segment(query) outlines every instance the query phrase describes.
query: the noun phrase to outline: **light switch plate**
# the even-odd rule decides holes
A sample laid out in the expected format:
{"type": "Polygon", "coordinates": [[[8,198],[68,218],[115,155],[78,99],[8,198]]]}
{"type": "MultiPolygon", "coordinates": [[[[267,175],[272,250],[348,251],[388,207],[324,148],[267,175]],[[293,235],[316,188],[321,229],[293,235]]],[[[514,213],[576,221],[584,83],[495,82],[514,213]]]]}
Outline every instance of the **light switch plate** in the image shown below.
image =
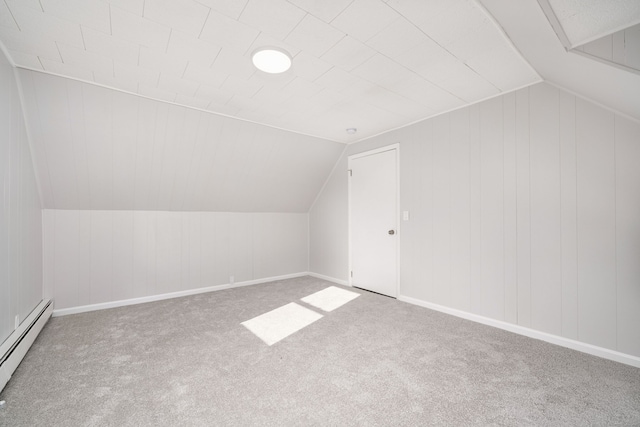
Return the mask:
{"type": "Polygon", "coordinates": [[[403,221],[408,221],[409,219],[409,211],[403,211],[402,213],[402,217],[403,221]]]}

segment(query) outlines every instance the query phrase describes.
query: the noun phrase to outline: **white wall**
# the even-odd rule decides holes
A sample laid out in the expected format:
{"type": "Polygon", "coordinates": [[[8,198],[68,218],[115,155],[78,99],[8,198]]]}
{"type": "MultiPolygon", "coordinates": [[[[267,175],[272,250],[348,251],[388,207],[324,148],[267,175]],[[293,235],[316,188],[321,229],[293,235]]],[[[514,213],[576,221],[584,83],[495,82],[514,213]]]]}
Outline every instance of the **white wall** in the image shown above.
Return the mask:
{"type": "MultiPolygon", "coordinates": [[[[401,145],[401,210],[411,211],[411,221],[401,223],[401,295],[640,357],[640,167],[640,125],[547,84],[539,84],[350,146],[344,156],[400,141],[401,145]]],[[[336,259],[326,253],[347,254],[347,189],[346,163],[344,157],[310,213],[310,271],[347,281],[347,258],[336,259]],[[328,208],[340,214],[327,216],[328,208]]]]}
{"type": "Polygon", "coordinates": [[[225,213],[201,212],[113,211],[44,210],[45,266],[45,286],[47,294],[55,297],[55,309],[62,309],[158,295],[219,285],[228,284],[232,275],[235,283],[304,272],[308,271],[308,215],[293,213],[225,213]]]}
{"type": "Polygon", "coordinates": [[[640,71],[640,24],[638,24],[593,41],[581,46],[575,48],[574,51],[581,52],[604,60],[640,71]]]}
{"type": "Polygon", "coordinates": [[[25,95],[26,113],[33,141],[34,157],[42,186],[44,208],[50,209],[257,212],[307,212],[344,147],[339,143],[276,129],[270,127],[121,92],[90,84],[27,70],[19,70],[25,95]]]}
{"type": "Polygon", "coordinates": [[[28,143],[21,105],[13,69],[0,51],[0,180],[3,192],[0,202],[0,343],[6,339],[14,329],[15,315],[21,323],[42,299],[42,234],[41,205],[28,143]]]}

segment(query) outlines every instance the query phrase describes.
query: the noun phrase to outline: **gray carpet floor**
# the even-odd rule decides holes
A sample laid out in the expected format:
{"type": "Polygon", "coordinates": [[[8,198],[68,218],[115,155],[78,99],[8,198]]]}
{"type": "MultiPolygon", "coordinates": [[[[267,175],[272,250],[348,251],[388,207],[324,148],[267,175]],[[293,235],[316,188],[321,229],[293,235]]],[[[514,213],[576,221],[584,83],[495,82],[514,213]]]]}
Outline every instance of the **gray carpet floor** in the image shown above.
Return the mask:
{"type": "Polygon", "coordinates": [[[0,396],[7,403],[0,410],[1,426],[100,426],[325,425],[336,426],[363,425],[399,426],[430,425],[577,425],[621,426],[640,425],[640,369],[613,362],[355,289],[361,296],[269,348],[240,323],[293,301],[310,309],[300,299],[333,284],[318,279],[306,277],[174,299],[51,319],[0,396]]]}

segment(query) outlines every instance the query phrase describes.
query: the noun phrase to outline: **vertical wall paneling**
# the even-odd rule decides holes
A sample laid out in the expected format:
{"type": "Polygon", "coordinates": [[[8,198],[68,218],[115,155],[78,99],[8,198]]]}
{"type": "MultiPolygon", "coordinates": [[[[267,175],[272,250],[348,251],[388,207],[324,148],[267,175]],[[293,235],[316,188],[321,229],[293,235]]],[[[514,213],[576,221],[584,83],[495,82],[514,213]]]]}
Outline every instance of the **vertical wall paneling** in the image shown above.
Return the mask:
{"type": "Polygon", "coordinates": [[[177,211],[183,210],[187,184],[190,172],[194,159],[194,150],[203,120],[203,115],[201,112],[185,109],[185,119],[182,128],[182,135],[178,136],[179,145],[180,149],[174,150],[175,173],[171,185],[170,197],[167,204],[177,211]]]}
{"type": "Polygon", "coordinates": [[[607,348],[616,348],[616,307],[617,303],[615,245],[615,189],[614,114],[578,98],[576,102],[577,185],[577,204],[578,208],[577,223],[578,253],[578,324],[579,340],[607,348]]]}
{"type": "Polygon", "coordinates": [[[230,231],[232,237],[229,242],[230,252],[230,275],[234,276],[234,282],[241,282],[250,280],[254,277],[252,267],[252,253],[251,249],[253,246],[252,238],[253,234],[251,231],[253,228],[253,214],[245,213],[233,215],[230,219],[230,231]]]}
{"type": "Polygon", "coordinates": [[[16,318],[20,324],[43,298],[43,257],[42,208],[34,170],[16,78],[13,69],[1,52],[0,55],[0,133],[0,186],[3,190],[0,200],[0,342],[4,341],[15,329],[16,318]]]}
{"type": "MultiPolygon", "coordinates": [[[[153,143],[152,154],[150,160],[150,175],[148,197],[148,206],[153,210],[158,211],[165,210],[160,207],[161,194],[167,188],[163,186],[162,179],[163,169],[165,165],[166,145],[170,136],[167,133],[167,129],[171,130],[170,124],[168,123],[169,111],[172,106],[163,103],[156,106],[153,131],[153,143]]],[[[167,156],[167,161],[171,159],[167,156]]]]}
{"type": "Polygon", "coordinates": [[[78,211],[78,217],[79,221],[78,228],[79,247],[81,248],[79,255],[77,299],[77,305],[86,305],[92,303],[91,283],[92,277],[92,255],[91,251],[92,233],[92,211],[78,211]]]}
{"type": "Polygon", "coordinates": [[[230,252],[229,248],[231,236],[230,231],[230,222],[231,214],[224,212],[216,212],[214,215],[214,229],[215,236],[213,257],[203,262],[211,263],[214,269],[213,280],[211,285],[216,285],[229,283],[230,273],[230,252]]]}
{"type": "Polygon", "coordinates": [[[183,224],[183,230],[188,236],[188,255],[189,263],[186,277],[187,281],[182,288],[186,289],[192,287],[197,289],[205,286],[202,279],[201,265],[202,259],[201,260],[202,243],[201,218],[203,214],[198,212],[194,212],[187,215],[184,215],[183,220],[187,224],[183,224]]]}
{"type": "Polygon", "coordinates": [[[47,237],[47,257],[53,260],[54,279],[52,286],[58,309],[124,300],[228,284],[233,274],[235,283],[304,272],[308,270],[307,214],[127,211],[94,211],[46,210],[45,233],[47,237]]]}
{"type": "Polygon", "coordinates": [[[190,259],[191,246],[190,242],[191,236],[188,229],[189,223],[189,219],[192,215],[188,215],[179,215],[178,218],[180,231],[179,233],[181,253],[180,254],[180,274],[178,288],[180,290],[188,290],[191,286],[189,281],[191,260],[190,259]]]}
{"type": "Polygon", "coordinates": [[[113,219],[113,262],[112,289],[113,295],[117,295],[120,299],[127,299],[134,298],[134,289],[133,285],[134,271],[134,258],[133,254],[134,248],[134,219],[132,211],[114,211],[109,213],[113,219]]]}
{"type": "Polygon", "coordinates": [[[561,251],[560,160],[559,127],[559,93],[557,89],[547,85],[537,85],[530,88],[530,178],[531,261],[531,326],[538,330],[559,335],[562,331],[561,322],[562,318],[561,251]]]}
{"type": "Polygon", "coordinates": [[[155,292],[161,294],[179,291],[181,278],[181,266],[182,260],[181,256],[182,246],[182,241],[181,237],[182,227],[181,214],[176,212],[157,212],[155,228],[156,260],[155,270],[157,273],[156,279],[157,287],[155,292]]]}
{"type": "Polygon", "coordinates": [[[57,243],[54,255],[54,263],[53,280],[55,284],[64,284],[63,288],[56,286],[55,299],[56,306],[73,306],[79,304],[78,291],[80,284],[79,279],[80,255],[81,251],[87,249],[80,246],[79,212],[75,211],[68,211],[51,211],[54,215],[53,241],[57,243]]]}
{"type": "Polygon", "coordinates": [[[637,164],[640,157],[640,124],[631,122],[616,116],[615,125],[616,144],[615,149],[616,173],[616,267],[617,289],[617,349],[622,352],[630,354],[640,355],[640,296],[640,169],[637,164]]]}
{"type": "Polygon", "coordinates": [[[43,147],[46,154],[46,160],[48,167],[48,175],[45,179],[50,180],[52,191],[52,198],[62,206],[69,206],[74,204],[77,199],[76,172],[73,164],[69,167],[65,166],[72,162],[73,156],[73,141],[71,131],[68,100],[65,81],[56,79],[52,76],[46,76],[49,78],[35,82],[36,103],[39,113],[39,125],[43,128],[48,129],[47,133],[43,136],[43,147]],[[48,106],[52,104],[57,106],[49,111],[48,106]],[[48,90],[43,90],[44,86],[48,90]]]}
{"type": "Polygon", "coordinates": [[[518,301],[517,311],[518,317],[517,323],[522,326],[531,327],[531,249],[530,188],[530,140],[529,117],[529,88],[516,91],[516,188],[517,200],[516,204],[517,266],[517,279],[518,287],[517,291],[518,301]]]}
{"type": "Polygon", "coordinates": [[[504,260],[505,300],[505,321],[512,323],[517,323],[517,236],[517,223],[516,219],[517,211],[517,205],[516,155],[516,96],[514,92],[502,97],[503,105],[503,131],[504,153],[503,157],[504,163],[504,201],[503,205],[504,211],[504,260]]]}
{"type": "Polygon", "coordinates": [[[424,159],[423,172],[421,175],[421,188],[422,194],[418,208],[418,215],[414,215],[414,220],[418,222],[418,230],[417,237],[420,243],[419,247],[420,249],[418,257],[418,273],[420,288],[420,297],[432,301],[434,297],[434,281],[433,256],[435,248],[433,236],[434,236],[433,223],[434,207],[433,209],[434,166],[433,122],[429,121],[424,126],[420,133],[420,137],[421,153],[420,158],[424,159]]]}
{"type": "Polygon", "coordinates": [[[44,207],[51,209],[248,212],[307,212],[330,171],[344,148],[344,144],[284,131],[265,126],[171,104],[51,75],[21,69],[16,72],[22,77],[25,100],[25,114],[30,125],[37,169],[42,175],[44,207]]]}
{"type": "MultiPolygon", "coordinates": [[[[420,174],[417,166],[422,160],[419,156],[420,143],[416,139],[407,141],[403,145],[403,154],[400,158],[400,196],[401,205],[400,210],[409,212],[410,216],[408,221],[400,220],[400,253],[407,256],[401,256],[399,269],[401,286],[404,292],[416,293],[418,286],[417,269],[413,268],[416,264],[416,256],[419,242],[416,236],[418,222],[416,221],[418,196],[421,192],[420,187],[420,174]]],[[[324,214],[315,210],[310,213],[312,226],[322,219],[315,216],[324,214]]],[[[314,244],[318,236],[314,233],[309,236],[314,244]]],[[[315,272],[316,264],[309,265],[311,270],[315,272]]],[[[311,253],[312,261],[316,253],[311,253]]],[[[317,204],[322,204],[322,200],[318,200],[317,204]]]]}
{"type": "Polygon", "coordinates": [[[127,206],[132,207],[134,203],[135,193],[135,189],[132,184],[135,180],[137,127],[139,122],[139,103],[137,97],[132,96],[124,97],[117,96],[112,99],[113,105],[112,143],[113,149],[113,204],[117,206],[127,206]]]}
{"type": "Polygon", "coordinates": [[[114,237],[113,226],[113,217],[109,211],[91,211],[91,237],[90,252],[91,256],[90,265],[91,271],[90,294],[90,300],[92,304],[111,301],[114,294],[113,283],[113,241],[114,237]]]}
{"type": "Polygon", "coordinates": [[[148,276],[147,278],[149,252],[147,251],[149,222],[147,219],[148,215],[147,212],[137,211],[133,211],[133,263],[134,266],[133,273],[132,293],[135,298],[149,295],[151,291],[147,288],[148,276]]]}
{"type": "Polygon", "coordinates": [[[149,198],[150,190],[152,183],[151,171],[154,155],[154,141],[156,125],[156,116],[159,103],[141,97],[138,101],[138,121],[136,130],[135,176],[133,181],[134,195],[134,210],[141,210],[150,206],[151,202],[149,198]]]}
{"type": "Polygon", "coordinates": [[[469,176],[470,182],[470,312],[477,314],[482,314],[481,254],[482,252],[481,213],[482,208],[481,185],[481,148],[479,131],[480,127],[480,112],[479,105],[469,106],[470,157],[470,172],[469,176]]]}
{"type": "Polygon", "coordinates": [[[559,108],[560,130],[561,214],[561,234],[562,250],[561,254],[562,272],[562,293],[561,297],[562,305],[562,336],[573,339],[578,339],[578,281],[577,258],[577,228],[576,171],[575,104],[575,96],[560,91],[560,104],[559,108]]]}
{"type": "Polygon", "coordinates": [[[44,207],[52,207],[56,205],[53,196],[52,182],[50,178],[49,167],[47,161],[47,152],[44,144],[35,144],[34,142],[43,140],[45,134],[40,122],[40,109],[36,95],[33,75],[21,75],[20,80],[22,83],[23,95],[25,103],[24,110],[28,120],[30,128],[30,135],[32,139],[32,159],[37,166],[33,172],[38,174],[38,182],[40,186],[42,198],[41,202],[44,207]]]}
{"type": "MultiPolygon", "coordinates": [[[[542,83],[348,146],[345,156],[399,142],[401,146],[401,210],[410,210],[410,220],[401,224],[400,296],[463,311],[640,357],[640,224],[640,169],[637,165],[640,154],[640,125],[547,84],[542,83]]],[[[310,271],[331,276],[340,262],[326,255],[347,246],[346,233],[335,232],[347,223],[346,177],[335,171],[310,213],[310,271]]]]}
{"type": "Polygon", "coordinates": [[[451,166],[450,143],[450,115],[441,115],[433,120],[433,155],[434,159],[433,168],[433,244],[435,249],[433,253],[433,286],[434,292],[433,301],[439,304],[447,306],[451,306],[451,232],[450,228],[451,212],[451,195],[450,180],[451,166]]]}
{"type": "Polygon", "coordinates": [[[188,139],[185,130],[185,126],[186,118],[192,110],[179,106],[173,105],[169,105],[166,111],[166,116],[162,114],[161,119],[166,120],[160,141],[162,141],[162,150],[158,158],[160,162],[160,168],[156,182],[157,188],[157,209],[162,210],[161,206],[167,206],[172,210],[176,209],[172,204],[172,195],[175,182],[175,178],[179,165],[182,165],[184,157],[190,156],[191,143],[188,139]],[[176,143],[180,140],[180,144],[176,143]]]}
{"type": "MultiPolygon", "coordinates": [[[[470,311],[470,170],[470,144],[469,109],[462,109],[451,113],[450,142],[450,157],[451,161],[450,172],[451,207],[450,211],[451,225],[450,229],[451,235],[451,261],[450,268],[452,293],[451,294],[451,304],[454,308],[470,311]]],[[[419,171],[419,165],[415,168],[419,171]]]]}
{"type": "MultiPolygon", "coordinates": [[[[4,97],[0,102],[0,170],[3,188],[3,196],[0,200],[1,207],[0,214],[0,301],[0,341],[4,341],[6,337],[10,335],[14,328],[12,318],[15,312],[14,294],[18,291],[10,285],[10,264],[9,255],[12,249],[9,235],[12,227],[10,214],[11,200],[5,195],[11,183],[12,174],[11,149],[13,133],[12,129],[11,112],[13,105],[10,97],[4,97]]],[[[11,68],[2,54],[0,54],[0,83],[2,87],[3,93],[11,93],[11,86],[13,82],[11,74],[11,68]]]]}
{"type": "Polygon", "coordinates": [[[42,227],[43,233],[43,298],[48,299],[53,299],[55,287],[54,283],[55,265],[54,255],[55,257],[54,236],[50,233],[55,233],[56,229],[55,224],[55,211],[46,209],[42,211],[42,219],[43,223],[42,227]]]}
{"type": "MultiPolygon", "coordinates": [[[[113,204],[113,155],[112,134],[113,130],[112,91],[104,91],[101,87],[83,83],[82,88],[83,118],[85,126],[85,141],[87,149],[87,156],[89,171],[89,183],[91,191],[90,198],[90,206],[92,210],[109,209],[113,204]]],[[[41,117],[47,114],[41,113],[41,117]]],[[[46,153],[49,157],[49,149],[46,153]]],[[[53,171],[52,165],[49,170],[53,171]]]]}
{"type": "MultiPolygon", "coordinates": [[[[74,200],[75,205],[65,206],[60,207],[71,208],[82,201],[91,201],[91,195],[90,169],[88,157],[86,140],[87,136],[85,129],[86,125],[84,120],[78,120],[84,116],[83,90],[82,86],[72,81],[66,81],[66,101],[70,120],[68,124],[69,132],[72,144],[72,150],[69,154],[73,156],[73,168],[67,168],[74,170],[76,179],[72,188],[76,188],[76,200],[74,200]]],[[[39,130],[43,128],[39,121],[39,116],[30,115],[30,120],[36,119],[39,122],[35,129],[39,130]]],[[[45,134],[35,138],[38,141],[45,138],[45,134]]],[[[56,205],[46,205],[52,208],[56,205]]],[[[127,184],[131,187],[131,181],[127,184]]],[[[33,144],[37,147],[39,144],[33,144]]],[[[29,93],[28,89],[25,93],[29,93]]],[[[41,166],[41,162],[37,163],[41,166]]]]}
{"type": "Polygon", "coordinates": [[[480,275],[481,285],[481,314],[495,319],[504,320],[505,287],[504,278],[504,155],[502,98],[495,98],[480,105],[480,117],[481,177],[481,271],[480,275]]]}

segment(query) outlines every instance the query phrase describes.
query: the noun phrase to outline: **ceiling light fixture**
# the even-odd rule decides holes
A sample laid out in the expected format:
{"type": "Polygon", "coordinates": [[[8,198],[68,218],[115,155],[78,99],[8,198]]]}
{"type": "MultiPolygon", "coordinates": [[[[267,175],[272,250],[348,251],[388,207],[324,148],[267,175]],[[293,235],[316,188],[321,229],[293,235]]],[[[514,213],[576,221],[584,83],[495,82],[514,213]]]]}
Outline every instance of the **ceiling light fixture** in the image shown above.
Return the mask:
{"type": "Polygon", "coordinates": [[[286,71],[291,67],[292,61],[291,57],[285,50],[275,47],[263,47],[253,51],[252,58],[253,63],[259,70],[273,74],[282,73],[286,71]]]}
{"type": "Polygon", "coordinates": [[[347,128],[346,131],[348,134],[352,135],[356,133],[357,132],[357,128],[347,128]]]}

